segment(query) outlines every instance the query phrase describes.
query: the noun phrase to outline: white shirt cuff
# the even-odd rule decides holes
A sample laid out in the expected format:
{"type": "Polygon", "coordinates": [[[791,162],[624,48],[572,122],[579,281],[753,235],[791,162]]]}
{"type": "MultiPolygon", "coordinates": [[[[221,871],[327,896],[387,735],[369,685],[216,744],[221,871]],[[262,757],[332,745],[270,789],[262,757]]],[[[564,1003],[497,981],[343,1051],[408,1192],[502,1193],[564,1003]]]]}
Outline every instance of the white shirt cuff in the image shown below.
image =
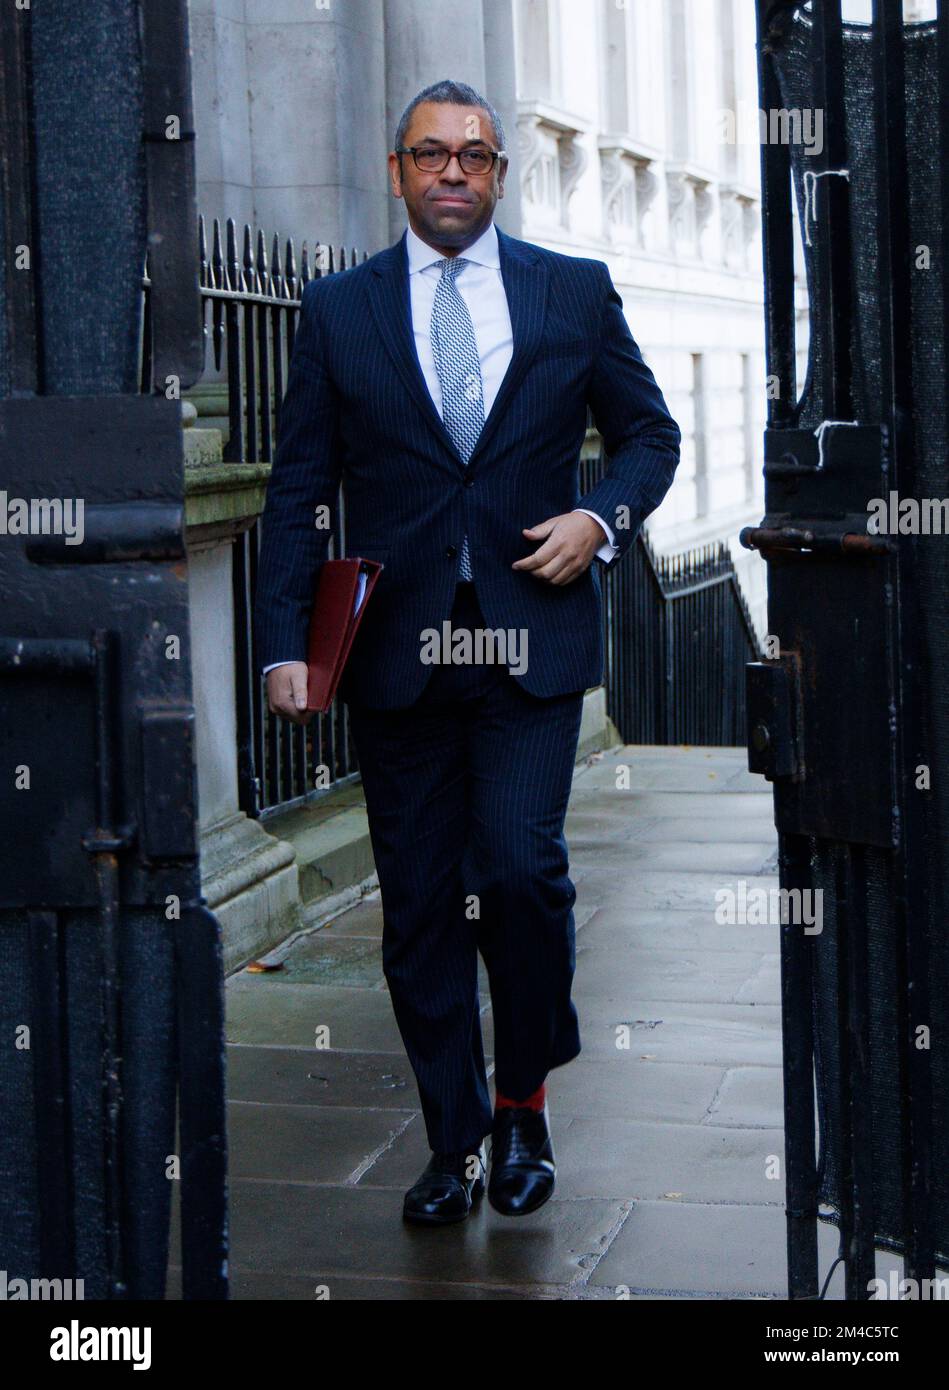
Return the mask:
{"type": "Polygon", "coordinates": [[[603,529],[608,539],[595,553],[598,558],[608,563],[620,552],[614,541],[614,533],[598,514],[586,508],[578,508],[574,510],[590,515],[603,529]]]}

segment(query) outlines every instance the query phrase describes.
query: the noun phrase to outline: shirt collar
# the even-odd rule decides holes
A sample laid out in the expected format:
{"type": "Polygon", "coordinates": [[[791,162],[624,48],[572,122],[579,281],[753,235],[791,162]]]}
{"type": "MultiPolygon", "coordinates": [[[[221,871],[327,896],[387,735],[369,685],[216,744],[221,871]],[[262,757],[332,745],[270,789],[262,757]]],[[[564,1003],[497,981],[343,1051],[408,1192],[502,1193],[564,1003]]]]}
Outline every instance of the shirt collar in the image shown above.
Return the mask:
{"type": "MultiPolygon", "coordinates": [[[[500,268],[497,231],[492,220],[478,239],[460,254],[467,260],[496,269],[500,268]]],[[[422,270],[444,258],[441,252],[429,245],[408,226],[407,231],[407,241],[408,265],[410,275],[422,270]]]]}

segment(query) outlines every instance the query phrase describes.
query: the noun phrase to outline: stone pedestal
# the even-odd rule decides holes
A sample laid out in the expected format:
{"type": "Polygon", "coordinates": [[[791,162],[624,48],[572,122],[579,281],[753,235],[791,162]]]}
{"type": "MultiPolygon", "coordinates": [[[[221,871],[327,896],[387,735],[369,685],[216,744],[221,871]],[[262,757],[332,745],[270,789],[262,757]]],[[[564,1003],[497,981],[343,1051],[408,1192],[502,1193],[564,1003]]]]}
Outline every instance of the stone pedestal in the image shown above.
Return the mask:
{"type": "Polygon", "coordinates": [[[234,540],[251,526],[263,507],[269,464],[221,464],[221,432],[211,429],[185,428],[186,545],[188,553],[194,702],[195,706],[202,892],[222,925],[225,969],[229,971],[269,949],[300,926],[300,898],[295,849],[290,843],[273,837],[238,807],[232,556],[234,540]]]}

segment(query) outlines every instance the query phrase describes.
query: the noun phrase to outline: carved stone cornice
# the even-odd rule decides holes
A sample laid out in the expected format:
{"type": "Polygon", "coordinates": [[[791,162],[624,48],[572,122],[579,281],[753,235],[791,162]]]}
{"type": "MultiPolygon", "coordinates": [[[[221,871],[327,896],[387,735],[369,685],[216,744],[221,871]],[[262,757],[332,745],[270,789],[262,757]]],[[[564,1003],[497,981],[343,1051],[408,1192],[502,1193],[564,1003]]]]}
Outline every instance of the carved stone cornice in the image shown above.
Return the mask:
{"type": "Polygon", "coordinates": [[[568,227],[570,198],[587,167],[588,155],[579,138],[586,131],[586,123],[580,118],[545,101],[518,102],[518,148],[521,161],[522,195],[526,208],[538,221],[568,227]]]}
{"type": "Polygon", "coordinates": [[[710,222],[715,205],[712,176],[698,167],[685,164],[670,164],[666,166],[667,194],[670,218],[670,236],[674,247],[698,258],[702,255],[703,234],[710,222]]]}
{"type": "Polygon", "coordinates": [[[603,226],[610,239],[618,243],[627,242],[641,248],[645,243],[643,219],[658,189],[658,181],[652,167],[657,152],[638,145],[627,137],[606,134],[598,137],[603,205],[603,226]]]}

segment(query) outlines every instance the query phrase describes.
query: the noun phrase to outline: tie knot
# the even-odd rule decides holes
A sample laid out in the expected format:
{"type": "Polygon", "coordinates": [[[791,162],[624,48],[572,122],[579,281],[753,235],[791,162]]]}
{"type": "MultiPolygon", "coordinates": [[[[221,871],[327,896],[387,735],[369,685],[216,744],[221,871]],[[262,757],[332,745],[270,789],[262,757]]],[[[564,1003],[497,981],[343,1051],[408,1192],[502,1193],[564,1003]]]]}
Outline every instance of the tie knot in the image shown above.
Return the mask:
{"type": "Polygon", "coordinates": [[[442,279],[454,280],[460,272],[463,267],[469,263],[464,257],[445,258],[438,262],[441,268],[441,275],[442,279]]]}

